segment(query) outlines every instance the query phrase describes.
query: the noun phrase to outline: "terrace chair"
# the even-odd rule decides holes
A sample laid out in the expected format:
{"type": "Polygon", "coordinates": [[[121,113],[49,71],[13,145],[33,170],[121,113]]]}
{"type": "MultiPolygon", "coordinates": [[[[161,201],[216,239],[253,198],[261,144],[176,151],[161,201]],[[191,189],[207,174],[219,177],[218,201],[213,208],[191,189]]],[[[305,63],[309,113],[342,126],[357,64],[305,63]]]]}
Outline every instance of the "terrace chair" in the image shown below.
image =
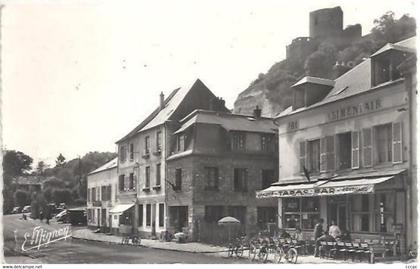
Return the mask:
{"type": "Polygon", "coordinates": [[[359,257],[359,261],[362,262],[364,256],[365,257],[366,257],[369,262],[371,261],[371,256],[372,252],[370,248],[369,247],[368,243],[360,243],[360,247],[356,250],[356,255],[360,256],[359,257]]]}
{"type": "Polygon", "coordinates": [[[327,250],[328,252],[328,246],[326,241],[321,241],[320,243],[319,250],[319,254],[320,258],[325,258],[326,256],[327,250]]]}
{"type": "Polygon", "coordinates": [[[346,241],[345,245],[346,249],[346,255],[347,253],[345,260],[351,256],[351,259],[354,260],[354,256],[355,250],[353,247],[353,244],[349,242],[347,243],[346,241]]]}
{"type": "Polygon", "coordinates": [[[344,260],[345,259],[347,254],[347,250],[345,246],[345,243],[342,241],[338,241],[336,247],[337,249],[336,254],[336,258],[340,258],[339,257],[341,254],[344,260]]]}
{"type": "Polygon", "coordinates": [[[328,254],[329,258],[335,258],[335,257],[337,253],[337,251],[336,242],[327,242],[328,250],[328,254]]]}

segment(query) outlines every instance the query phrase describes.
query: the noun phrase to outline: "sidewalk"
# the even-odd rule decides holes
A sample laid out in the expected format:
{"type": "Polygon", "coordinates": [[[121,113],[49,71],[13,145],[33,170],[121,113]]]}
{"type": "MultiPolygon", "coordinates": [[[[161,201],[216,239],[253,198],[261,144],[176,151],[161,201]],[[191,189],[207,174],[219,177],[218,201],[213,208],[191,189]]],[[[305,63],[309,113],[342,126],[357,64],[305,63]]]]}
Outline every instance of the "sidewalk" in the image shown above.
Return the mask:
{"type": "MultiPolygon", "coordinates": [[[[226,248],[218,246],[214,246],[202,243],[193,242],[187,243],[166,242],[162,242],[158,240],[145,239],[141,239],[141,246],[151,248],[166,250],[195,253],[201,253],[209,255],[214,255],[227,258],[226,248]]],[[[72,230],[72,238],[84,240],[106,242],[114,244],[121,244],[121,237],[114,235],[108,235],[101,233],[95,233],[87,228],[72,230]]],[[[341,260],[325,259],[316,258],[311,255],[307,256],[299,256],[297,264],[332,264],[355,263],[360,264],[359,262],[345,261],[341,260]]],[[[242,258],[244,259],[248,257],[248,253],[246,250],[242,258]]],[[[268,263],[272,262],[273,257],[269,254],[268,263]]]]}

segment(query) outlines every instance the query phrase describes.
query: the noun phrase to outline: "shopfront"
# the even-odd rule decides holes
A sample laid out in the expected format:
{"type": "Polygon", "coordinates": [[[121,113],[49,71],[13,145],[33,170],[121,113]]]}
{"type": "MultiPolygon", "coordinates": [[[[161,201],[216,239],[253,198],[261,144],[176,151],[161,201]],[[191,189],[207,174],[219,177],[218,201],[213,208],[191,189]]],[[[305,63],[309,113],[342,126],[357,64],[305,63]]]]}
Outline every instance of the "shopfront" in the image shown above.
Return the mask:
{"type": "Polygon", "coordinates": [[[379,239],[398,240],[404,246],[405,230],[404,224],[405,200],[404,182],[406,175],[406,170],[395,170],[395,171],[369,177],[357,178],[341,178],[325,180],[320,180],[316,182],[300,182],[292,184],[279,184],[275,185],[256,194],[258,198],[279,198],[279,227],[293,232],[296,228],[300,228],[307,239],[312,239],[314,226],[320,218],[324,219],[324,230],[327,230],[332,221],[338,225],[342,233],[348,231],[353,239],[363,240],[368,239],[379,239]]]}

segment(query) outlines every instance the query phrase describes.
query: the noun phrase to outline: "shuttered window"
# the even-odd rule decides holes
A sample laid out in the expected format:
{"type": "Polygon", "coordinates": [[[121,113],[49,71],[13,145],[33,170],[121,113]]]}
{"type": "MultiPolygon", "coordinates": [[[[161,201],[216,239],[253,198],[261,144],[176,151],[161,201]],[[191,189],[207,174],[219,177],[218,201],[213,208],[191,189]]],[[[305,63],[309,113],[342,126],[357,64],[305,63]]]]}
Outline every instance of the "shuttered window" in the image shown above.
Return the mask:
{"type": "Polygon", "coordinates": [[[335,141],[334,140],[334,136],[327,136],[323,138],[321,138],[321,143],[320,164],[320,171],[323,172],[330,171],[335,169],[335,149],[334,145],[335,141]]]}
{"type": "Polygon", "coordinates": [[[300,166],[299,170],[300,172],[304,172],[304,166],[306,166],[306,142],[304,141],[299,143],[299,156],[300,166]]]}
{"type": "Polygon", "coordinates": [[[393,163],[400,163],[403,161],[402,154],[402,122],[392,123],[392,159],[393,163]]]}
{"type": "Polygon", "coordinates": [[[359,158],[360,154],[360,149],[359,132],[352,132],[351,142],[352,144],[352,157],[351,155],[352,161],[352,166],[351,164],[352,169],[358,169],[360,166],[359,158]]]}
{"type": "Polygon", "coordinates": [[[372,130],[371,128],[367,128],[362,130],[362,145],[363,155],[362,153],[363,159],[363,166],[366,167],[371,167],[372,165],[372,130]]]}

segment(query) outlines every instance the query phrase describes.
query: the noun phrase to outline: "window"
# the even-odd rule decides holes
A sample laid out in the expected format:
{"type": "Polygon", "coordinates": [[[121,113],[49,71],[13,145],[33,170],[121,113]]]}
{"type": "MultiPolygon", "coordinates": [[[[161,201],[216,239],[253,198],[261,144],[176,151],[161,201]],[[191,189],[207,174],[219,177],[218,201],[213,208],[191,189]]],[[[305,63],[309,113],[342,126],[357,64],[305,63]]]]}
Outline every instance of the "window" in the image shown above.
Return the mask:
{"type": "Polygon", "coordinates": [[[91,202],[91,190],[89,187],[87,190],[87,202],[91,202]]]}
{"type": "Polygon", "coordinates": [[[347,133],[338,134],[337,136],[338,144],[338,154],[337,163],[338,169],[346,169],[351,168],[351,159],[352,149],[351,136],[351,132],[347,132],[347,133]]]}
{"type": "Polygon", "coordinates": [[[144,146],[144,152],[145,154],[149,154],[150,152],[150,137],[148,136],[145,137],[144,146]]]}
{"type": "Polygon", "coordinates": [[[131,209],[124,211],[120,216],[120,224],[127,225],[132,225],[133,221],[133,217],[134,213],[133,209],[131,209]]]}
{"type": "Polygon", "coordinates": [[[146,226],[151,226],[151,204],[146,204],[146,226]]]}
{"type": "Polygon", "coordinates": [[[126,149],[125,145],[121,145],[120,148],[120,154],[119,161],[123,163],[124,161],[125,163],[126,157],[126,149]]]}
{"type": "Polygon", "coordinates": [[[397,67],[401,62],[404,59],[400,57],[385,57],[377,56],[376,58],[375,56],[373,63],[372,62],[374,69],[373,73],[374,75],[373,86],[378,85],[382,83],[390,81],[395,80],[401,77],[401,75],[397,67]]]}
{"type": "Polygon", "coordinates": [[[242,223],[240,224],[246,224],[246,207],[244,206],[229,206],[228,209],[228,215],[233,217],[237,219],[242,223]]]}
{"type": "Polygon", "coordinates": [[[271,184],[275,182],[275,179],[274,170],[270,169],[269,170],[263,169],[262,172],[262,189],[265,189],[271,186],[271,184]]]}
{"type": "Polygon", "coordinates": [[[277,208],[275,207],[257,207],[257,224],[260,229],[263,230],[267,229],[267,224],[270,223],[276,223],[277,215],[277,208]]]}
{"type": "Polygon", "coordinates": [[[164,225],[164,205],[165,204],[161,203],[159,205],[159,227],[163,227],[164,225]]]}
{"type": "Polygon", "coordinates": [[[234,171],[234,191],[240,192],[241,191],[246,192],[247,190],[247,169],[243,168],[235,168],[234,171]]]}
{"type": "Polygon", "coordinates": [[[96,194],[96,188],[92,188],[92,200],[93,202],[97,201],[96,194]]]}
{"type": "Polygon", "coordinates": [[[308,168],[310,172],[319,172],[320,170],[320,140],[318,139],[319,140],[308,141],[308,165],[309,167],[308,168]]]}
{"type": "Polygon", "coordinates": [[[223,217],[223,206],[205,206],[205,221],[209,223],[215,223],[223,217]]]}
{"type": "Polygon", "coordinates": [[[377,164],[392,162],[392,125],[390,124],[386,124],[384,125],[380,125],[375,127],[375,140],[376,146],[375,150],[376,154],[376,163],[379,163],[377,164]]]}
{"type": "Polygon", "coordinates": [[[185,151],[185,135],[181,134],[177,136],[177,151],[185,151]]]}
{"type": "Polygon", "coordinates": [[[162,132],[161,131],[157,131],[156,136],[156,149],[157,151],[161,151],[162,136],[162,132]]]}
{"type": "Polygon", "coordinates": [[[363,166],[366,167],[371,167],[372,165],[372,130],[371,128],[367,128],[362,130],[362,156],[363,166]]]}
{"type": "Polygon", "coordinates": [[[318,197],[312,197],[308,198],[288,198],[284,199],[283,209],[284,213],[284,217],[283,219],[285,228],[300,228],[304,230],[309,230],[313,229],[317,221],[320,217],[320,202],[318,197]]]}
{"type": "Polygon", "coordinates": [[[125,175],[123,174],[119,176],[119,189],[120,191],[124,191],[126,187],[125,186],[125,175]]]}
{"type": "Polygon", "coordinates": [[[320,148],[321,146],[320,163],[320,171],[323,172],[330,171],[335,169],[335,155],[334,140],[334,136],[327,136],[323,138],[322,138],[320,142],[321,143],[320,148]]]}
{"type": "Polygon", "coordinates": [[[375,216],[376,223],[375,227],[377,232],[388,232],[388,233],[393,231],[392,227],[394,223],[394,215],[393,213],[395,209],[395,195],[391,192],[378,192],[375,196],[375,206],[376,218],[375,216]]]}
{"type": "Polygon", "coordinates": [[[299,157],[300,167],[299,171],[302,172],[304,172],[304,168],[306,168],[306,142],[304,141],[299,143],[299,157]]]}
{"type": "Polygon", "coordinates": [[[266,152],[273,152],[274,145],[273,144],[273,137],[271,135],[263,134],[265,135],[261,135],[261,151],[266,152]]]}
{"type": "Polygon", "coordinates": [[[129,155],[130,161],[133,161],[134,159],[134,144],[132,143],[130,143],[129,148],[129,155]]]}
{"type": "Polygon", "coordinates": [[[352,202],[352,227],[354,232],[369,232],[370,230],[370,199],[369,195],[353,195],[351,196],[352,202]]]}
{"type": "Polygon", "coordinates": [[[397,122],[392,125],[392,146],[393,150],[392,157],[393,163],[400,163],[403,161],[402,154],[402,124],[401,122],[397,122]]]}
{"type": "Polygon", "coordinates": [[[101,191],[102,195],[101,197],[101,201],[107,201],[107,186],[101,186],[101,191]]]}
{"type": "Polygon", "coordinates": [[[238,132],[234,132],[232,133],[231,148],[232,150],[245,151],[245,141],[246,137],[244,133],[238,132]]]}
{"type": "Polygon", "coordinates": [[[161,164],[157,164],[156,167],[156,181],[155,185],[158,186],[162,185],[161,184],[161,164]]]}
{"type": "Polygon", "coordinates": [[[135,184],[136,186],[134,173],[130,173],[129,176],[129,182],[128,189],[131,190],[135,190],[135,184]]]}
{"type": "Polygon", "coordinates": [[[205,174],[206,178],[205,189],[211,190],[215,190],[218,189],[218,168],[216,167],[205,167],[205,174]]]}
{"type": "Polygon", "coordinates": [[[145,169],[145,188],[150,188],[150,166],[147,166],[145,169]]]}
{"type": "Polygon", "coordinates": [[[179,168],[175,170],[175,183],[174,190],[181,190],[182,188],[182,169],[179,168]]]}
{"type": "Polygon", "coordinates": [[[138,206],[139,225],[141,228],[143,225],[143,206],[144,205],[140,204],[138,206]]]}
{"type": "Polygon", "coordinates": [[[352,168],[355,169],[359,168],[360,164],[359,163],[360,147],[359,136],[359,132],[352,132],[352,157],[351,155],[352,161],[352,168]]]}

